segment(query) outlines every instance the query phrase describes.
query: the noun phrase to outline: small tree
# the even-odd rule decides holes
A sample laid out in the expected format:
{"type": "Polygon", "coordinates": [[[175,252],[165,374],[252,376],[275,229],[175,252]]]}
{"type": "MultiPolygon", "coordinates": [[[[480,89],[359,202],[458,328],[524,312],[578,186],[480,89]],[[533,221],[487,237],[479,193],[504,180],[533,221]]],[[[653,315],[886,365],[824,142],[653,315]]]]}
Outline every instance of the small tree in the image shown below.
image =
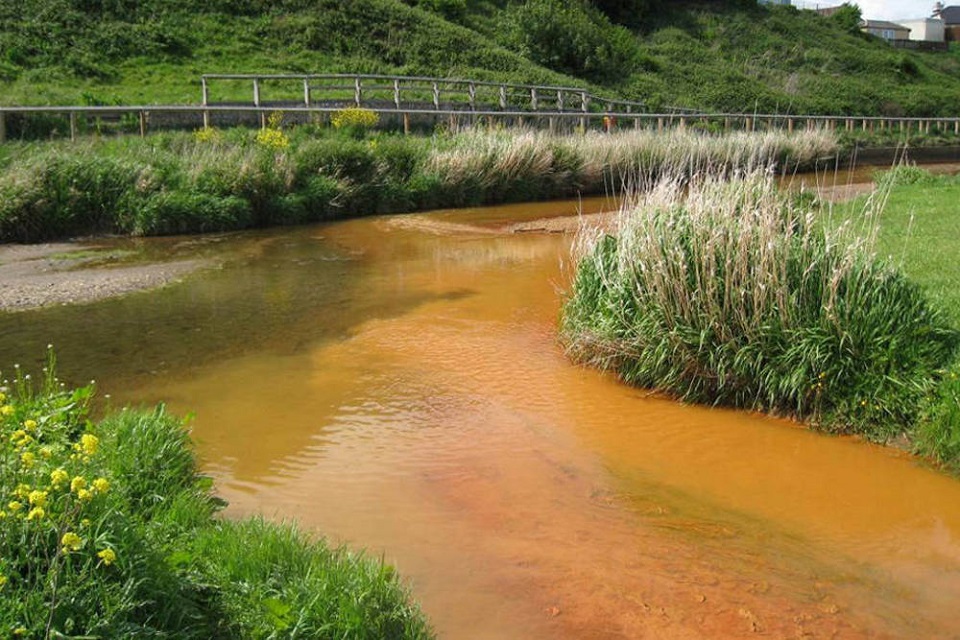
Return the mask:
{"type": "Polygon", "coordinates": [[[862,20],[862,13],[860,7],[855,4],[843,3],[830,17],[840,28],[849,33],[859,33],[861,28],[862,20]]]}

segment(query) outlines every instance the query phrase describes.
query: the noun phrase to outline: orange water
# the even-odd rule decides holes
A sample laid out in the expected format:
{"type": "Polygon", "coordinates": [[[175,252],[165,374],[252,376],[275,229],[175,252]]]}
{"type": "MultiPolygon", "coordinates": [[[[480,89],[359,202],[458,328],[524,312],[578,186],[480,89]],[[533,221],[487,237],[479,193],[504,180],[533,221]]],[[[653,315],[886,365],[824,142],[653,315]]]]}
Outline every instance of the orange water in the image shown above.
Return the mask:
{"type": "MultiPolygon", "coordinates": [[[[508,221],[571,213],[578,203],[547,204],[359,220],[313,227],[223,238],[211,252],[227,258],[225,266],[163,291],[75,309],[60,309],[0,318],[4,350],[28,349],[54,332],[63,362],[86,362],[104,377],[100,387],[118,402],[166,402],[174,411],[196,413],[193,428],[204,464],[236,515],[256,512],[287,519],[396,564],[443,638],[482,638],[914,637],[960,637],[960,484],[891,449],[811,433],[781,419],[680,405],[622,385],[611,377],[570,365],[555,340],[569,235],[505,232],[508,221]]],[[[194,252],[198,247],[166,240],[165,251],[194,252]]],[[[588,211],[605,204],[587,200],[588,211]]]]}

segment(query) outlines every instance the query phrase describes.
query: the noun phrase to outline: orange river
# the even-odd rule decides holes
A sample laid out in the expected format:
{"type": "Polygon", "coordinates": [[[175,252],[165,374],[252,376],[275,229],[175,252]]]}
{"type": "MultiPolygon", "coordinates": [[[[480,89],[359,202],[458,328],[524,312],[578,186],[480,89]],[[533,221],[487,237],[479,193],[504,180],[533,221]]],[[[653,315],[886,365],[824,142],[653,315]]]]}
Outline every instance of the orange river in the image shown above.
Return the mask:
{"type": "Polygon", "coordinates": [[[811,432],[788,421],[740,412],[690,406],[622,385],[614,377],[570,364],[556,339],[562,292],[570,277],[570,235],[510,227],[513,223],[604,209],[611,203],[596,199],[354,220],[293,229],[192,238],[112,241],[143,253],[217,257],[223,267],[203,271],[172,287],[88,305],[0,315],[0,354],[26,361],[53,341],[68,379],[81,380],[95,372],[111,404],[164,402],[175,412],[189,414],[202,463],[235,516],[254,513],[297,521],[305,528],[396,565],[442,638],[960,638],[960,483],[894,449],[811,432]]]}

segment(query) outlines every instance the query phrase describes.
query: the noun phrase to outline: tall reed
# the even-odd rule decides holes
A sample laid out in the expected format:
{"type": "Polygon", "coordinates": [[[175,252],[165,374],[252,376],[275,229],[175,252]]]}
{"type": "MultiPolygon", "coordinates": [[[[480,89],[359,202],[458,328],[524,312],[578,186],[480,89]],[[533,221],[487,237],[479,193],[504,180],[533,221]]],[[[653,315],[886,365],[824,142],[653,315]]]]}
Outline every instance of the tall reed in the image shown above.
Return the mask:
{"type": "Polygon", "coordinates": [[[836,226],[825,225],[824,212],[804,199],[780,193],[769,171],[757,170],[732,180],[704,173],[687,180],[680,174],[661,177],[649,189],[638,192],[621,211],[615,234],[585,230],[578,239],[576,273],[563,312],[562,330],[569,352],[576,360],[615,371],[630,384],[663,390],[690,401],[766,410],[808,420],[828,430],[860,433],[882,440],[911,427],[928,391],[954,352],[959,338],[940,311],[930,305],[918,286],[872,256],[876,205],[865,211],[863,221],[836,226]]]}

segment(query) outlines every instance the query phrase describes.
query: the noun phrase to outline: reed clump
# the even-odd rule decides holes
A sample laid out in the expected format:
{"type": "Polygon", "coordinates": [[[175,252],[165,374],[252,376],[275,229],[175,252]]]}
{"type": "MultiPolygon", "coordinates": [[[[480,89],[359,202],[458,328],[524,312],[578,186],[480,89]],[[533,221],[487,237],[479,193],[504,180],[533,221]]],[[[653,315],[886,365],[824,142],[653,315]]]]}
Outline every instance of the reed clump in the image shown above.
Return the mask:
{"type": "Polygon", "coordinates": [[[663,176],[622,209],[615,233],[585,232],[579,238],[575,278],[563,309],[562,330],[569,354],[578,361],[617,372],[627,383],[671,393],[686,401],[761,410],[793,416],[829,431],[860,434],[881,441],[910,430],[956,352],[959,337],[942,312],[929,303],[922,290],[899,271],[876,259],[872,251],[878,204],[869,205],[860,218],[840,225],[825,224],[824,212],[808,199],[781,193],[768,171],[754,171],[732,179],[711,174],[663,176]]]}

